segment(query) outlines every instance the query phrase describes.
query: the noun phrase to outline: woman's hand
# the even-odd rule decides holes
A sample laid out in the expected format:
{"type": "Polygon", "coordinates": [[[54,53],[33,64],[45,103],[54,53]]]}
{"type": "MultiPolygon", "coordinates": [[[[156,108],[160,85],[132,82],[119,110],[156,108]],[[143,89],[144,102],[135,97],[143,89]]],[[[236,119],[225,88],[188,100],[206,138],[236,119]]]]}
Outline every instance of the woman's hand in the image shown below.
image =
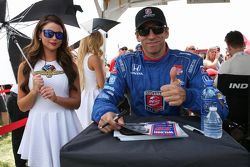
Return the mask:
{"type": "Polygon", "coordinates": [[[44,84],[43,78],[42,78],[40,74],[37,74],[33,75],[33,87],[31,91],[33,91],[37,93],[39,93],[41,88],[44,84]]]}
{"type": "Polygon", "coordinates": [[[49,99],[54,102],[57,100],[57,97],[53,88],[48,86],[42,86],[40,92],[40,94],[43,98],[48,99],[49,99]]]}

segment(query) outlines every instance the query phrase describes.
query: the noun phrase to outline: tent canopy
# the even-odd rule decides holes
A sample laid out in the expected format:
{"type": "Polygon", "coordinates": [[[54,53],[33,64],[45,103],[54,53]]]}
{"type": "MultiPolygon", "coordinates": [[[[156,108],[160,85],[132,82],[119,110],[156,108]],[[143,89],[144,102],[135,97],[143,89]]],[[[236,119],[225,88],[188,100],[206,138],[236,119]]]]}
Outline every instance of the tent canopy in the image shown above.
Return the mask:
{"type": "MultiPolygon", "coordinates": [[[[97,11],[100,18],[105,18],[113,20],[118,20],[121,15],[130,7],[142,7],[149,6],[166,5],[169,3],[167,2],[175,1],[177,0],[146,0],[148,1],[142,0],[101,0],[103,1],[98,0],[94,0],[97,11]]],[[[187,4],[204,3],[228,3],[231,1],[229,0],[212,0],[214,1],[208,0],[187,0],[187,4]]]]}

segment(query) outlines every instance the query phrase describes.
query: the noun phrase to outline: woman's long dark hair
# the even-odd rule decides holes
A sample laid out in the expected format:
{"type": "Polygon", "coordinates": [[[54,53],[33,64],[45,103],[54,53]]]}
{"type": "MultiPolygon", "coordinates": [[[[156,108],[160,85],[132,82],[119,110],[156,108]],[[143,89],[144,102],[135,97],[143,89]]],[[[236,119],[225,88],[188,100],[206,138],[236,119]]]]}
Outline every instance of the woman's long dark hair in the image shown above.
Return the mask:
{"type": "MultiPolygon", "coordinates": [[[[65,26],[60,18],[54,15],[47,15],[40,19],[40,20],[36,26],[33,33],[33,38],[31,42],[28,46],[24,48],[24,52],[26,56],[32,67],[34,67],[38,60],[42,59],[43,47],[42,43],[39,39],[39,36],[42,31],[43,27],[47,24],[52,22],[61,26],[63,30],[64,35],[61,46],[57,49],[57,58],[56,56],[57,61],[62,67],[68,79],[69,87],[70,91],[71,89],[75,90],[78,89],[74,86],[74,82],[77,76],[77,68],[75,68],[75,64],[74,64],[70,50],[68,46],[68,37],[65,26]]],[[[24,63],[23,74],[25,79],[23,83],[21,83],[21,89],[26,93],[30,92],[28,85],[30,73],[31,70],[28,65],[26,61],[24,61],[24,63]]]]}

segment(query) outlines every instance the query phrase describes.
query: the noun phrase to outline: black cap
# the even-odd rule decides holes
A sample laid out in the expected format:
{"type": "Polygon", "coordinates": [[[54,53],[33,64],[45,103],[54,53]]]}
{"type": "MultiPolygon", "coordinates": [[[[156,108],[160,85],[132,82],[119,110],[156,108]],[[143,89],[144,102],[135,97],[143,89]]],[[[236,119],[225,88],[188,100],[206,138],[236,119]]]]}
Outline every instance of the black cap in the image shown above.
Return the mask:
{"type": "Polygon", "coordinates": [[[129,49],[125,46],[123,46],[123,47],[118,50],[127,50],[129,49]]]}
{"type": "Polygon", "coordinates": [[[146,7],[142,9],[137,13],[135,20],[135,25],[137,30],[142,24],[144,24],[146,22],[151,21],[155,21],[161,23],[163,25],[167,25],[166,20],[164,14],[161,9],[160,9],[156,7],[146,7]]]}

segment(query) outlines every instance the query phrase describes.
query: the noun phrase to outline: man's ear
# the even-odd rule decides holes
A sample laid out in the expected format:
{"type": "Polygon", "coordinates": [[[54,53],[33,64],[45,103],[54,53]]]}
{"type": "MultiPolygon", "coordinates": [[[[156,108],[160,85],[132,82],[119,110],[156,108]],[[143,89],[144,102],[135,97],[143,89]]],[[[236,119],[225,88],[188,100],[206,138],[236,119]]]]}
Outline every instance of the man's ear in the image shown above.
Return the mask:
{"type": "Polygon", "coordinates": [[[138,33],[139,32],[135,32],[136,38],[138,42],[142,42],[140,41],[140,37],[138,33]]]}
{"type": "Polygon", "coordinates": [[[165,35],[165,39],[167,39],[169,36],[169,28],[167,26],[165,29],[165,33],[164,31],[165,35]]]}
{"type": "Polygon", "coordinates": [[[228,43],[228,48],[227,46],[229,52],[230,51],[233,49],[235,49],[230,45],[228,43]]]}

